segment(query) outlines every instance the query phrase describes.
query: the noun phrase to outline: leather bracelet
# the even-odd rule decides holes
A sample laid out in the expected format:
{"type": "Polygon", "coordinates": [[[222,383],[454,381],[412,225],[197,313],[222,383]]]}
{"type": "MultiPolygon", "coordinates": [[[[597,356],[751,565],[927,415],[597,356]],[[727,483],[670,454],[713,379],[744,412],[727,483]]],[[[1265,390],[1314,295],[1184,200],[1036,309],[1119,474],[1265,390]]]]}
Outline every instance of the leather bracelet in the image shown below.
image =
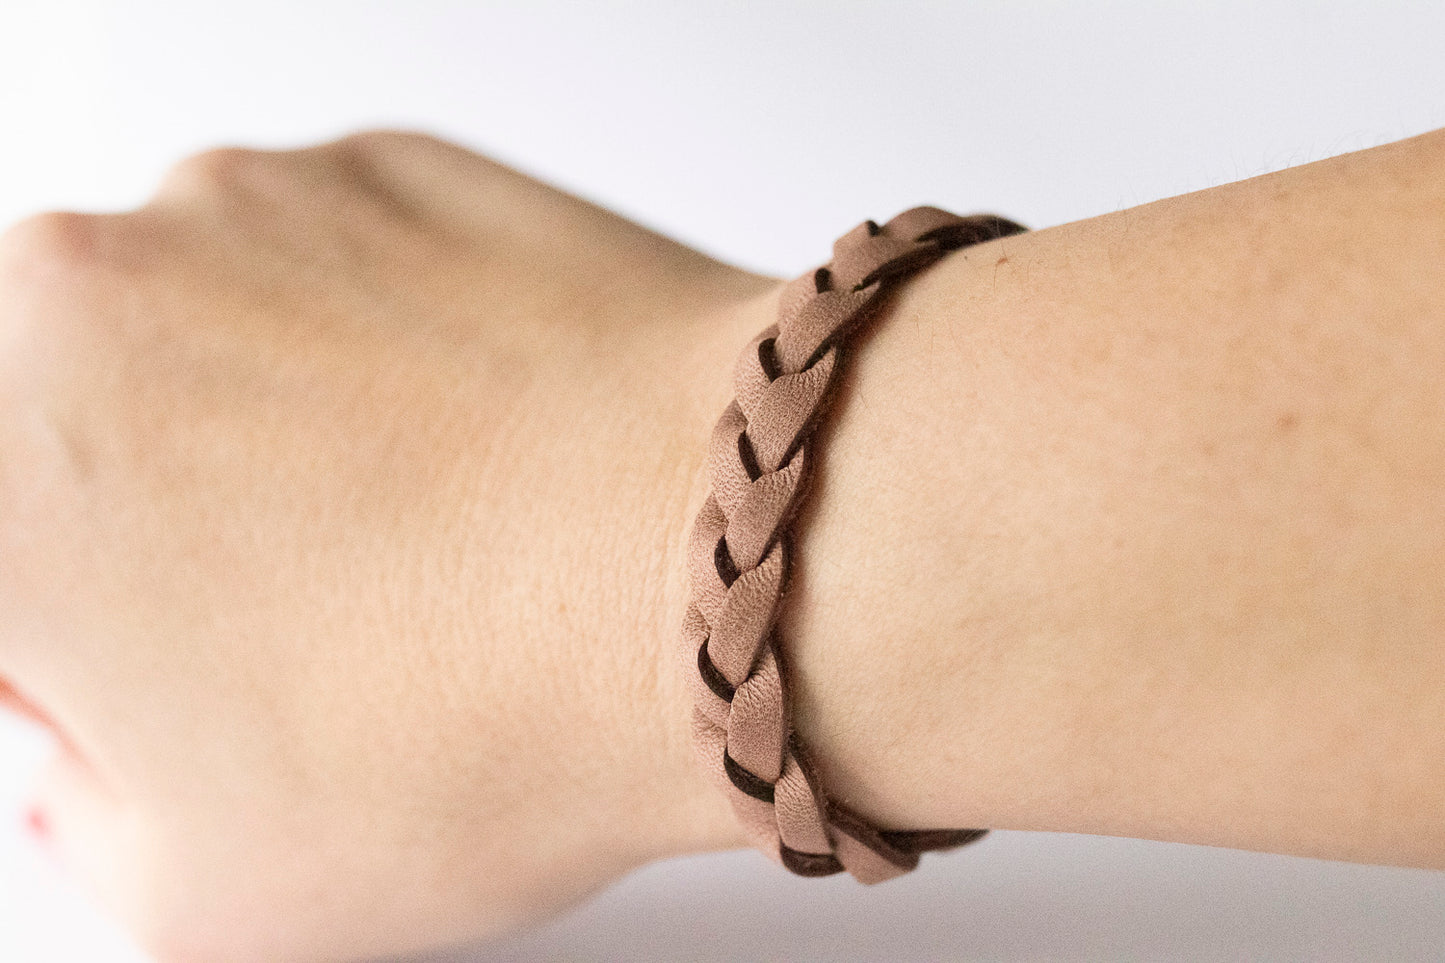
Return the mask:
{"type": "Polygon", "coordinates": [[[688,560],[691,596],[680,635],[693,702],[692,736],[698,759],[718,787],[727,794],[751,843],[797,875],[815,877],[847,871],[864,884],[878,883],[916,869],[922,852],[955,848],[982,837],[988,830],[880,830],[825,792],[790,721],[788,671],[774,622],[787,584],[794,523],[812,477],[810,441],[830,405],[848,341],[874,314],[888,291],[953,250],[1027,230],[996,215],[959,216],[929,205],[906,210],[883,225],[867,220],[834,241],[832,261],[793,280],[780,292],[778,321],[755,336],[741,352],[734,370],[735,397],[714,427],[709,450],[710,491],[690,533],[688,560]]]}

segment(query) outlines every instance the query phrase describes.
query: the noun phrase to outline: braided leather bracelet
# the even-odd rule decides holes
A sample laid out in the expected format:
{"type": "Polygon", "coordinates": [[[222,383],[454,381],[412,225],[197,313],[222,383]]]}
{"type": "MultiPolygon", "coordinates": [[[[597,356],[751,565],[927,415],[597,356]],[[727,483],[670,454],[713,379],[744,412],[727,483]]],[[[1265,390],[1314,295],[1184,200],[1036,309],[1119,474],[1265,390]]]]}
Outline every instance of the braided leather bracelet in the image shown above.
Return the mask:
{"type": "Polygon", "coordinates": [[[808,489],[813,461],[808,443],[832,399],[846,341],[873,313],[886,291],[953,250],[1027,230],[1019,224],[991,215],[959,216],[929,205],[901,213],[882,226],[867,220],[835,241],[832,261],[791,281],[780,294],[779,320],[754,337],[742,351],[734,371],[736,397],[716,424],[708,453],[712,489],[693,525],[688,558],[692,594],[680,636],[694,702],[693,741],[702,765],[730,799],[749,839],[765,854],[800,876],[826,876],[846,870],[864,884],[878,883],[915,869],[922,852],[954,848],[982,837],[987,829],[882,831],[826,795],[789,720],[787,672],[775,626],[779,603],[786,589],[793,521],[808,489]]]}

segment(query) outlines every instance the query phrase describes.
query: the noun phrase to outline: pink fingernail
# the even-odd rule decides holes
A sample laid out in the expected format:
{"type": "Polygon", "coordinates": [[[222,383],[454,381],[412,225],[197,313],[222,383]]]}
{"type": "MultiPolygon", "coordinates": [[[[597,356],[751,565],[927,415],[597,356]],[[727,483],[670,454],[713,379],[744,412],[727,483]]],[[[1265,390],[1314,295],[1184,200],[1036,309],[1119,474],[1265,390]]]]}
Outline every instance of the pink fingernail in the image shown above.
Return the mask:
{"type": "Polygon", "coordinates": [[[50,835],[50,824],[47,816],[39,806],[30,806],[25,813],[24,821],[27,831],[38,840],[43,841],[48,840],[50,835]]]}
{"type": "Polygon", "coordinates": [[[56,845],[51,817],[41,806],[32,804],[25,809],[23,819],[24,832],[31,838],[36,850],[61,877],[69,876],[56,845]]]}

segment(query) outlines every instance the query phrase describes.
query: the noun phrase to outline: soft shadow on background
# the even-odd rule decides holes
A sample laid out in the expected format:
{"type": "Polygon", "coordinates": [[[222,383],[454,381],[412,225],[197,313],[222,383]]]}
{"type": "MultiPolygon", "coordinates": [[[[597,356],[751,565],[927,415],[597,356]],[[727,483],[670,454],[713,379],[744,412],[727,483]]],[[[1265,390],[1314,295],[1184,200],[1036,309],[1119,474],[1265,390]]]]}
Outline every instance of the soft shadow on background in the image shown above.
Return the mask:
{"type": "Polygon", "coordinates": [[[927,856],[918,871],[880,887],[865,888],[848,879],[806,880],[784,877],[760,854],[745,852],[653,864],[563,920],[514,940],[486,947],[408,959],[405,963],[456,963],[606,960],[639,963],[733,963],[737,961],[936,963],[940,961],[1114,961],[1321,960],[1439,961],[1445,944],[1445,873],[1364,866],[1175,844],[1061,834],[997,833],[955,854],[927,856]]]}
{"type": "MultiPolygon", "coordinates": [[[[142,204],[167,166],[189,153],[219,144],[295,147],[363,127],[406,126],[448,136],[745,268],[788,277],[826,258],[832,238],[866,218],[884,219],[917,203],[1002,214],[1039,229],[1445,127],[1445,4],[1218,2],[1207,5],[919,2],[623,4],[257,0],[243,4],[84,0],[6,0],[0,7],[0,226],[41,209],[110,210],[142,204]]],[[[1000,832],[954,855],[926,857],[921,871],[871,890],[844,879],[797,880],[751,851],[658,864],[639,872],[558,922],[500,945],[432,957],[424,963],[530,960],[730,961],[1117,960],[1442,960],[1445,952],[1445,874],[1100,837],[1000,832]]],[[[22,963],[140,963],[141,957],[48,871],[19,833],[19,807],[45,745],[0,720],[0,960],[22,963]]]]}

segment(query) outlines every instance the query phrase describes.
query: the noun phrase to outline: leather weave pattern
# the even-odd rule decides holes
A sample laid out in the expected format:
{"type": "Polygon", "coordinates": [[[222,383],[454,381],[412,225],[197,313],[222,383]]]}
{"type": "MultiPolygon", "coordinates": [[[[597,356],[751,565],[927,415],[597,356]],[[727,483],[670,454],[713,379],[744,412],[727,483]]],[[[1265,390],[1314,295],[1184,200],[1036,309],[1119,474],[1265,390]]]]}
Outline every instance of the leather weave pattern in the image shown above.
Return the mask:
{"type": "Polygon", "coordinates": [[[834,242],[832,261],[791,281],[781,292],[778,321],[755,336],[741,352],[734,370],[735,397],[716,424],[708,450],[711,491],[693,524],[687,553],[691,596],[680,635],[694,704],[692,734],[699,761],[728,797],[751,843],[798,876],[826,876],[846,870],[865,885],[881,882],[915,869],[922,852],[955,848],[985,835],[987,829],[881,831],[826,794],[790,722],[787,668],[774,623],[788,581],[793,521],[808,489],[811,472],[810,441],[831,400],[848,338],[869,318],[889,289],[956,249],[1027,230],[995,215],[957,216],[934,206],[907,209],[882,226],[869,219],[834,242]]]}

